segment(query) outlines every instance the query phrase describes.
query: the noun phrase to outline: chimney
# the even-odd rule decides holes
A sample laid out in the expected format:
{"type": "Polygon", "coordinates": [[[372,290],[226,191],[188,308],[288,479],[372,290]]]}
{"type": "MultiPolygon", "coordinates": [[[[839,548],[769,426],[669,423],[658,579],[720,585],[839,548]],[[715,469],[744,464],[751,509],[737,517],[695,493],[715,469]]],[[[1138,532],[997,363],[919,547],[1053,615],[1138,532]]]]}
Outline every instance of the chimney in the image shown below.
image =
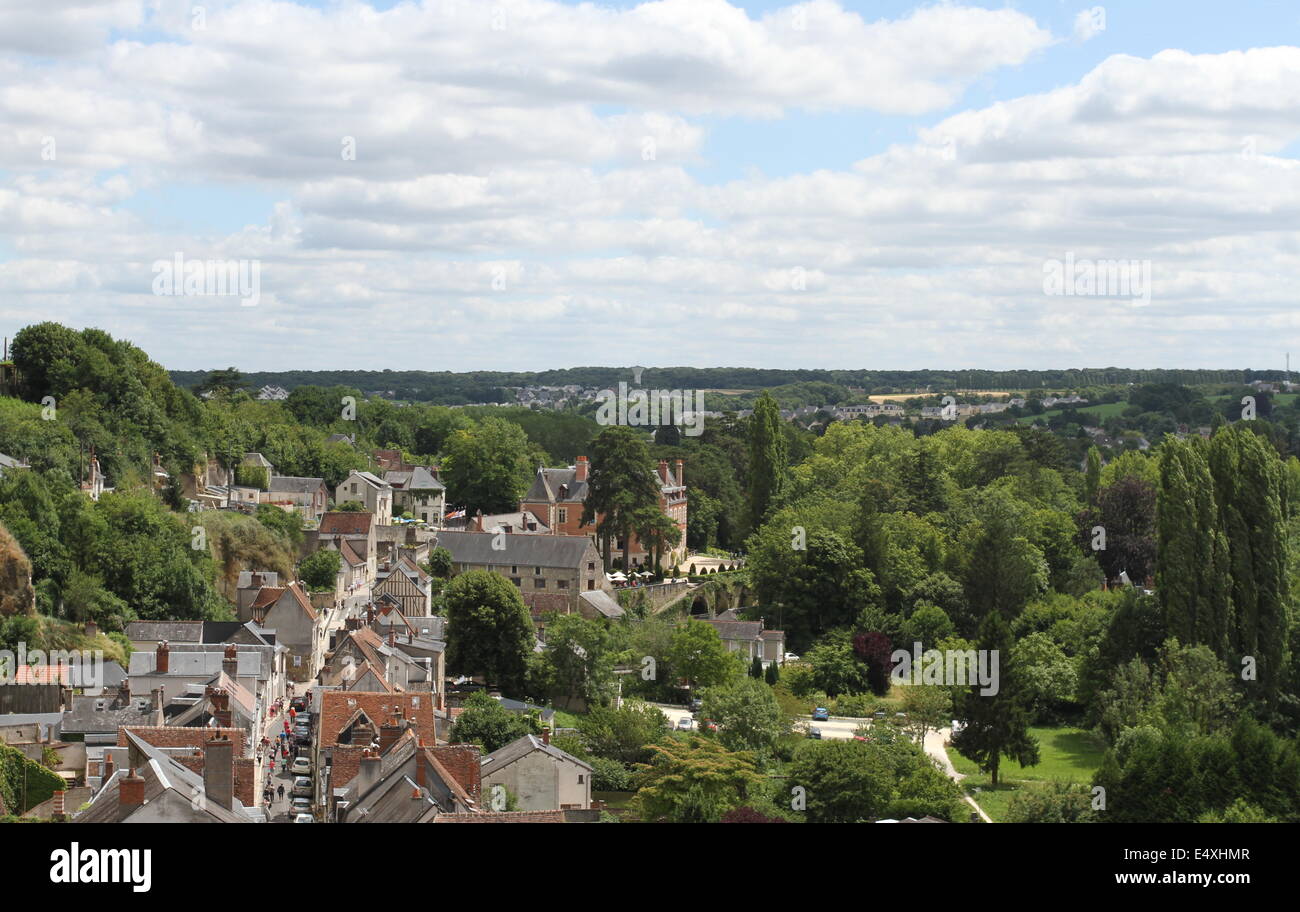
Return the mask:
{"type": "Polygon", "coordinates": [[[232,728],[232,716],[229,706],[229,693],[223,688],[208,687],[207,692],[211,714],[216,721],[217,728],[232,728]]]}
{"type": "Polygon", "coordinates": [[[157,646],[156,653],[155,672],[161,674],[169,673],[169,648],[166,640],[160,640],[157,646]]]}
{"type": "Polygon", "coordinates": [[[357,631],[360,627],[360,617],[348,617],[345,622],[345,629],[349,631],[357,631]]]}
{"type": "Polygon", "coordinates": [[[225,648],[222,663],[222,670],[233,682],[238,676],[238,655],[236,646],[233,644],[228,644],[225,648]]]}
{"type": "Polygon", "coordinates": [[[123,809],[141,807],[144,803],[145,780],[136,774],[135,768],[131,768],[127,776],[122,778],[119,783],[119,806],[123,809]]]}
{"type": "Polygon", "coordinates": [[[393,648],[396,644],[396,632],[390,629],[388,636],[388,645],[393,648]]]}
{"type": "Polygon", "coordinates": [[[207,798],[214,803],[228,810],[233,808],[234,789],[233,768],[233,743],[227,735],[222,734],[206,742],[204,746],[204,766],[203,770],[204,792],[207,798]]]}
{"type": "Polygon", "coordinates": [[[679,487],[684,484],[684,477],[683,473],[684,469],[684,461],[680,458],[675,460],[676,478],[676,483],[679,487]]]}
{"type": "Polygon", "coordinates": [[[153,725],[161,727],[165,725],[164,698],[164,691],[162,687],[154,688],[151,692],[152,699],[153,725]]]}
{"type": "Polygon", "coordinates": [[[111,753],[106,751],[101,762],[101,786],[107,783],[112,776],[115,769],[111,753]]]}
{"type": "Polygon", "coordinates": [[[65,801],[66,791],[61,789],[54,792],[53,797],[53,817],[57,820],[62,820],[65,816],[65,801]]]}
{"type": "Polygon", "coordinates": [[[398,739],[406,728],[404,726],[398,718],[394,716],[386,723],[380,726],[380,739],[379,752],[381,755],[387,752],[390,748],[398,739]]]}
{"type": "Polygon", "coordinates": [[[668,460],[661,459],[658,464],[658,473],[660,480],[663,484],[669,484],[668,467],[668,460]]]}
{"type": "Polygon", "coordinates": [[[586,482],[588,479],[588,470],[589,468],[588,457],[584,456],[577,456],[576,463],[575,481],[580,482],[586,482]]]}
{"type": "Polygon", "coordinates": [[[418,748],[416,754],[416,783],[420,790],[427,788],[426,755],[423,739],[421,737],[418,742],[418,748]]]}
{"type": "Polygon", "coordinates": [[[253,572],[251,576],[250,588],[257,589],[262,588],[263,575],[259,572],[253,572]]]}
{"type": "Polygon", "coordinates": [[[544,745],[550,745],[551,731],[549,726],[543,726],[541,736],[544,745]]]}
{"type": "Polygon", "coordinates": [[[379,781],[381,770],[381,757],[367,748],[362,752],[357,779],[358,783],[358,797],[363,796],[379,781]]]}
{"type": "Polygon", "coordinates": [[[125,677],[119,685],[118,692],[118,702],[122,705],[129,705],[131,698],[131,694],[129,677],[125,677]]]}

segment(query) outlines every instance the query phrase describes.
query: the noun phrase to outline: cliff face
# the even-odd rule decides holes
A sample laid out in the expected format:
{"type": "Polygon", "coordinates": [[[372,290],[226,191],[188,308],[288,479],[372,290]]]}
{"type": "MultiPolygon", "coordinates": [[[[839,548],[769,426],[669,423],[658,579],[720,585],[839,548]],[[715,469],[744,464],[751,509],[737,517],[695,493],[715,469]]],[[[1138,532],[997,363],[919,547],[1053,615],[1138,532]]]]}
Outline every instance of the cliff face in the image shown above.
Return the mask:
{"type": "Polygon", "coordinates": [[[0,618],[16,614],[35,615],[35,600],[31,577],[31,567],[30,562],[19,544],[4,526],[0,524],[0,618]]]}

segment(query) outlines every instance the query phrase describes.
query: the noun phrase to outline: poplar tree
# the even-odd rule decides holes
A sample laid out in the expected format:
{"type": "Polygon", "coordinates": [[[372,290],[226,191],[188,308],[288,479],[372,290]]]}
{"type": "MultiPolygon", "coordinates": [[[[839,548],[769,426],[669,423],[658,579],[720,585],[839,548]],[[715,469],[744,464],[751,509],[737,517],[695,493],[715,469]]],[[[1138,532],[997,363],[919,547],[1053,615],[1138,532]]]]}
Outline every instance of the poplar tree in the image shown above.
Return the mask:
{"type": "Polygon", "coordinates": [[[787,448],[778,405],[775,399],[765,390],[756,401],[749,428],[750,470],[749,501],[751,530],[758,530],[773,501],[782,489],[787,467],[787,448]]]}

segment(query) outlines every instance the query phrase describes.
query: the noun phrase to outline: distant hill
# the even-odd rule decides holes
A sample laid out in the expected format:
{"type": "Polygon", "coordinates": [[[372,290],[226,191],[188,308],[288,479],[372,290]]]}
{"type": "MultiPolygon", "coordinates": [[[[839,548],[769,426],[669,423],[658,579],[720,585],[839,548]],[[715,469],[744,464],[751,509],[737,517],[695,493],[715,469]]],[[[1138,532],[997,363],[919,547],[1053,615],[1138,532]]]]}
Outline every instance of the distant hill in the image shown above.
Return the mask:
{"type": "MultiPolygon", "coordinates": [[[[1110,368],[1033,371],[857,370],[776,370],[720,367],[714,368],[671,367],[643,369],[640,385],[646,389],[723,390],[737,394],[803,383],[825,383],[854,393],[877,394],[931,389],[998,390],[1065,389],[1133,383],[1238,383],[1281,378],[1282,371],[1222,370],[1146,370],[1110,368]]],[[[253,390],[270,385],[290,390],[300,386],[347,386],[366,392],[392,392],[392,398],[450,404],[514,401],[506,390],[513,387],[577,385],[586,388],[615,389],[620,381],[633,383],[632,367],[579,367],[538,372],[328,371],[253,372],[243,375],[253,390]]],[[[170,371],[176,385],[191,388],[204,378],[206,371],[170,371]]]]}

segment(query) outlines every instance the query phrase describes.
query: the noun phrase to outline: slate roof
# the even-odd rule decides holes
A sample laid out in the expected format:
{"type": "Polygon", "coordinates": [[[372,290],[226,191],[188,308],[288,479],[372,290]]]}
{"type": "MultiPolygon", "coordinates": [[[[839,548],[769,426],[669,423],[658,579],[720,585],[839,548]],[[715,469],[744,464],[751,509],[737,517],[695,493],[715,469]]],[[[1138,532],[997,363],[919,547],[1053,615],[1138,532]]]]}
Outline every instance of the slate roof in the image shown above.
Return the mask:
{"type": "Polygon", "coordinates": [[[436,491],[445,490],[445,486],[437,479],[427,467],[417,466],[410,470],[392,470],[385,473],[382,480],[397,490],[431,490],[436,491]]]}
{"type": "Polygon", "coordinates": [[[133,694],[129,701],[122,701],[117,693],[100,696],[73,695],[71,707],[62,716],[62,733],[113,732],[122,726],[141,725],[153,725],[156,720],[152,694],[133,694]]]}
{"type": "Polygon", "coordinates": [[[420,746],[414,733],[408,729],[380,760],[380,780],[364,794],[359,794],[360,777],[354,778],[341,798],[349,803],[345,822],[364,823],[430,822],[438,812],[471,807],[475,803],[461,784],[427,748],[420,746]],[[416,768],[421,753],[426,770],[425,788],[418,787],[416,768]]]}
{"type": "MultiPolygon", "coordinates": [[[[234,798],[234,811],[217,805],[206,797],[203,778],[132,732],[126,731],[128,746],[142,754],[144,760],[135,771],[145,780],[144,793],[145,807],[172,791],[190,807],[191,822],[246,823],[252,822],[243,812],[243,805],[234,798]]],[[[92,799],[89,807],[74,818],[76,823],[120,823],[129,819],[140,807],[121,808],[119,793],[121,781],[130,771],[119,767],[109,781],[92,799]]]]}
{"type": "Polygon", "coordinates": [[[136,621],[129,622],[126,628],[127,638],[135,642],[156,642],[165,640],[170,643],[202,643],[203,621],[196,620],[184,621],[136,621]]]}
{"type": "Polygon", "coordinates": [[[535,751],[541,751],[554,759],[574,763],[588,770],[593,770],[591,765],[556,747],[546,743],[540,738],[531,734],[527,734],[483,757],[480,762],[483,774],[489,774],[503,768],[535,751]]]}
{"type": "Polygon", "coordinates": [[[588,487],[587,482],[576,482],[577,467],[549,468],[540,466],[532,484],[522,500],[524,502],[569,503],[582,503],[585,499],[588,487]],[[565,493],[561,496],[561,485],[568,485],[565,493]]]}
{"type": "Polygon", "coordinates": [[[608,591],[596,589],[598,590],[585,590],[580,593],[580,599],[585,602],[601,615],[608,618],[619,618],[625,616],[625,610],[608,591]]]}
{"type": "Polygon", "coordinates": [[[318,491],[324,484],[324,480],[320,478],[289,476],[275,476],[270,479],[268,491],[273,492],[303,494],[312,494],[318,491]]]}
{"type": "Polygon", "coordinates": [[[480,565],[518,565],[573,569],[580,568],[592,543],[586,536],[537,535],[512,535],[508,537],[508,549],[495,551],[491,546],[496,534],[489,532],[453,532],[444,530],[437,533],[436,546],[445,548],[451,553],[453,562],[480,565]]]}

